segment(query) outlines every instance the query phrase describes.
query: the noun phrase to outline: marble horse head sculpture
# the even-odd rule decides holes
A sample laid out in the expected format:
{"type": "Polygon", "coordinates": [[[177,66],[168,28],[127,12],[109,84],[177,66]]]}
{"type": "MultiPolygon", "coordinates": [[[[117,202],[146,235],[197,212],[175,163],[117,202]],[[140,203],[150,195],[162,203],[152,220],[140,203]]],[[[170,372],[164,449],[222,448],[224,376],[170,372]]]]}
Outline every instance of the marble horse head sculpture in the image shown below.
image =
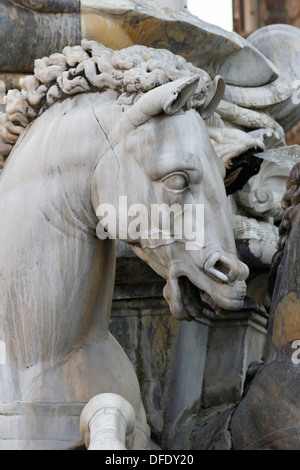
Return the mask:
{"type": "MultiPolygon", "coordinates": [[[[136,432],[132,448],[147,448],[149,432],[135,372],[123,350],[108,331],[114,283],[115,245],[111,225],[101,210],[109,205],[115,208],[116,224],[123,216],[120,204],[126,196],[127,206],[142,205],[150,212],[150,205],[204,206],[204,217],[198,223],[205,224],[204,241],[193,249],[188,249],[184,239],[176,239],[171,229],[169,240],[161,238],[159,226],[150,228],[158,237],[135,237],[124,223],[114,234],[130,244],[135,252],[167,281],[164,294],[175,317],[179,319],[192,319],[197,313],[197,298],[202,293],[208,303],[216,309],[238,310],[244,301],[247,267],[237,259],[223,181],[224,170],[212,148],[203,118],[213,113],[223,93],[222,78],[212,81],[206,73],[167,51],[135,46],[115,52],[95,42],[84,40],[80,46],[65,48],[62,54],[55,54],[36,61],[34,75],[21,80],[21,91],[10,91],[7,96],[6,113],[1,115],[1,148],[3,170],[0,177],[0,338],[3,352],[0,368],[0,449],[69,448],[78,438],[79,415],[85,403],[93,396],[103,392],[118,393],[132,404],[136,415],[136,432]]],[[[184,216],[191,217],[192,211],[182,211],[184,216]]],[[[195,226],[195,233],[203,228],[195,226]]]]}

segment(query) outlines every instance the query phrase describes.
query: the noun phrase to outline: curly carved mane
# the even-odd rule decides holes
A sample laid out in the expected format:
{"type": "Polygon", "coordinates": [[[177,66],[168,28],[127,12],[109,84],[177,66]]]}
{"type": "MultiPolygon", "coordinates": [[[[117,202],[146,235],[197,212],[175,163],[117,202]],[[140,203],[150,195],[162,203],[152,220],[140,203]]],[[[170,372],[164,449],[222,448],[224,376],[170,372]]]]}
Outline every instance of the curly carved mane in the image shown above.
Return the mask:
{"type": "Polygon", "coordinates": [[[20,90],[9,90],[5,98],[6,106],[6,113],[0,113],[0,173],[8,156],[23,130],[37,117],[56,102],[77,94],[87,92],[99,92],[112,89],[118,92],[120,101],[133,103],[142,94],[156,87],[177,79],[183,76],[200,76],[199,84],[194,96],[186,106],[195,108],[203,106],[211,79],[207,73],[189,63],[183,58],[174,54],[167,50],[158,50],[144,46],[137,45],[116,51],[108,48],[97,42],[84,39],[80,46],[70,47],[65,47],[61,53],[56,53],[35,61],[34,74],[20,80],[20,90]]]}

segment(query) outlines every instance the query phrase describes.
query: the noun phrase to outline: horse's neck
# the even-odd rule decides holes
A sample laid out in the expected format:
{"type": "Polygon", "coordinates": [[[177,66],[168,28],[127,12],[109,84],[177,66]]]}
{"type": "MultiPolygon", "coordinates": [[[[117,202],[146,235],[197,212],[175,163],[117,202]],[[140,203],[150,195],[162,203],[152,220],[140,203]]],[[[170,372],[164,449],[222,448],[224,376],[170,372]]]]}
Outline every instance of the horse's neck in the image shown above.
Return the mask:
{"type": "MultiPolygon", "coordinates": [[[[70,343],[80,346],[81,342],[98,341],[100,333],[107,332],[113,290],[115,257],[113,241],[102,242],[97,239],[95,231],[98,220],[91,202],[91,184],[95,168],[107,144],[107,140],[101,126],[105,128],[108,124],[102,116],[101,108],[105,108],[104,115],[108,114],[103,98],[96,95],[81,95],[57,104],[44,113],[27,129],[15,148],[0,179],[0,212],[4,214],[1,221],[7,227],[11,226],[11,221],[23,217],[22,238],[9,241],[3,237],[3,263],[7,258],[7,269],[31,274],[27,264],[32,261],[29,256],[23,257],[14,268],[11,261],[18,243],[19,250],[33,251],[40,260],[38,269],[42,270],[41,263],[45,266],[45,276],[49,274],[49,265],[52,270],[53,298],[57,298],[59,285],[64,285],[64,290],[60,289],[62,305],[69,305],[68,292],[75,294],[76,316],[72,310],[64,312],[65,329],[73,328],[70,343]],[[66,259],[68,264],[61,270],[61,265],[66,259]],[[80,326],[80,332],[76,330],[76,325],[80,326]],[[9,207],[11,211],[5,211],[5,207],[9,207]]],[[[43,314],[46,318],[56,315],[50,304],[48,311],[44,306],[43,314]]],[[[36,312],[32,312],[33,322],[40,322],[40,307],[36,312]]],[[[38,277],[28,283],[39,288],[38,276],[44,276],[37,273],[38,277]]],[[[44,293],[45,297],[49,298],[49,286],[44,293]]],[[[13,272],[9,272],[12,279],[17,275],[13,272]]],[[[20,305],[20,317],[24,313],[20,305]]]]}
{"type": "Polygon", "coordinates": [[[56,184],[58,191],[51,191],[61,200],[67,198],[73,212],[80,211],[80,216],[86,225],[94,228],[98,222],[90,200],[92,177],[98,162],[104,155],[108,144],[107,135],[114,120],[111,110],[115,97],[113,93],[107,92],[105,93],[89,93],[78,95],[55,104],[35,120],[25,131],[17,143],[0,180],[2,186],[6,180],[8,186],[15,185],[19,188],[29,184],[32,188],[43,178],[45,191],[47,186],[56,184]]]}

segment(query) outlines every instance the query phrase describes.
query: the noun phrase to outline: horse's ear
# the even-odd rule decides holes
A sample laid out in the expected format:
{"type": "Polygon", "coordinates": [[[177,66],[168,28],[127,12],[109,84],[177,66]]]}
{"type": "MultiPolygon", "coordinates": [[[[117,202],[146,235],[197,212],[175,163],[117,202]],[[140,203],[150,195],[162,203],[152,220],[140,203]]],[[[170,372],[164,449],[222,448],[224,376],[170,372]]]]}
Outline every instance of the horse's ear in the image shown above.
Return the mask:
{"type": "Polygon", "coordinates": [[[162,89],[165,93],[165,98],[162,102],[162,107],[163,111],[167,114],[174,114],[178,112],[188,101],[192,96],[197,88],[199,80],[199,76],[193,76],[191,77],[185,77],[177,80],[166,85],[162,85],[162,89]]]}
{"type": "Polygon", "coordinates": [[[199,75],[188,77],[184,77],[162,85],[151,90],[146,93],[133,105],[112,131],[109,136],[111,143],[113,146],[120,142],[122,135],[127,134],[132,130],[145,123],[153,117],[158,115],[163,112],[167,114],[173,114],[180,110],[187,102],[194,93],[197,88],[199,80],[199,75]]]}
{"type": "Polygon", "coordinates": [[[207,94],[206,100],[202,106],[199,110],[199,112],[203,119],[207,119],[214,113],[218,106],[224,94],[226,85],[224,79],[220,76],[216,76],[209,87],[207,94]]]}
{"type": "Polygon", "coordinates": [[[183,107],[194,93],[198,85],[199,80],[199,76],[192,76],[190,77],[184,77],[162,85],[149,91],[136,102],[128,112],[127,115],[135,127],[137,127],[146,122],[153,117],[163,112],[167,114],[174,114],[183,107]]]}
{"type": "MultiPolygon", "coordinates": [[[[110,141],[113,146],[120,142],[122,135],[127,135],[130,131],[147,122],[153,117],[158,115],[163,112],[167,114],[174,114],[180,110],[188,101],[192,97],[198,86],[199,82],[199,75],[187,77],[183,77],[171,82],[166,83],[151,90],[144,94],[129,110],[110,133],[110,141]]],[[[225,89],[225,83],[222,77],[217,76],[208,89],[206,100],[199,111],[204,119],[208,118],[214,112],[223,96],[225,89]]]]}

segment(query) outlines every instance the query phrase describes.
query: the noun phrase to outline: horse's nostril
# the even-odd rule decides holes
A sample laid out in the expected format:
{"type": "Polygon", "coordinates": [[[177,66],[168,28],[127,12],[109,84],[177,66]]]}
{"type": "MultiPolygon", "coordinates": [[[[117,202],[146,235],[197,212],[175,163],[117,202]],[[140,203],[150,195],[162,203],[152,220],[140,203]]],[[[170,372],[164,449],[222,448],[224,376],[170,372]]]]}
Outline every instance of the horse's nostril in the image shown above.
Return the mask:
{"type": "Polygon", "coordinates": [[[220,260],[217,261],[214,267],[216,270],[228,276],[231,270],[230,266],[225,262],[220,259],[220,260]]]}
{"type": "Polygon", "coordinates": [[[229,278],[227,274],[227,273],[222,270],[224,263],[221,259],[221,255],[219,252],[215,252],[208,258],[204,266],[204,270],[210,275],[217,279],[219,281],[227,283],[229,282],[229,278]]]}
{"type": "Polygon", "coordinates": [[[221,253],[215,252],[209,257],[204,266],[205,271],[219,281],[226,283],[233,282],[237,277],[237,270],[234,263],[221,256],[221,253]]]}

